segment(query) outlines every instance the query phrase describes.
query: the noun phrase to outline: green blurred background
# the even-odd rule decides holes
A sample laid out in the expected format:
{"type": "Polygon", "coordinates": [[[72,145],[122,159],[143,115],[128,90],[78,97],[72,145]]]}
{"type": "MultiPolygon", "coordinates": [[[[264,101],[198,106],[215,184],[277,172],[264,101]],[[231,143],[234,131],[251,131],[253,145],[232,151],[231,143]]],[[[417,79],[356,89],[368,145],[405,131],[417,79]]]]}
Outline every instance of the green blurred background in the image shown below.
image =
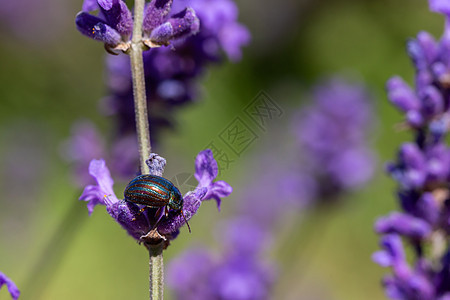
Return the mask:
{"type": "MultiPolygon", "coordinates": [[[[185,249],[200,243],[217,249],[221,239],[210,229],[216,221],[231,216],[248,179],[253,176],[250,166],[261,153],[276,152],[277,147],[269,147],[271,139],[286,128],[292,111],[308,101],[307,91],[319,78],[337,73],[359,76],[371,87],[375,96],[374,107],[378,120],[371,140],[379,158],[377,175],[367,188],[353,195],[342,205],[321,213],[294,215],[279,227],[280,237],[267,258],[279,263],[279,279],[275,287],[273,299],[384,299],[380,279],[386,271],[372,262],[369,256],[379,248],[371,226],[377,217],[395,208],[394,184],[383,172],[383,164],[394,157],[397,146],[410,136],[394,129],[402,116],[385,100],[384,83],[391,75],[400,74],[411,83],[414,72],[405,51],[405,41],[424,29],[439,37],[443,29],[443,17],[429,12],[427,0],[334,1],[290,0],[275,1],[239,0],[240,20],[249,27],[253,37],[251,45],[245,49],[242,62],[235,64],[228,63],[210,68],[202,80],[203,94],[201,101],[176,112],[177,130],[164,132],[158,151],[168,160],[167,177],[183,172],[193,172],[195,155],[221,132],[261,90],[265,90],[286,112],[282,118],[273,122],[267,133],[259,133],[260,137],[221,177],[234,187],[235,193],[223,202],[220,215],[212,203],[205,204],[191,223],[192,233],[183,232],[164,254],[167,263],[185,249]]],[[[22,10],[0,13],[0,189],[0,269],[16,282],[22,292],[22,299],[144,299],[148,297],[148,259],[146,250],[133,241],[106,213],[104,207],[97,207],[92,216],[88,218],[85,203],[77,201],[81,191],[72,183],[71,168],[61,158],[61,143],[69,137],[71,125],[77,120],[85,118],[93,120],[106,134],[112,121],[97,113],[98,100],[105,95],[104,74],[104,51],[102,45],[80,35],[75,29],[74,18],[83,1],[41,0],[28,7],[26,0],[21,0],[24,4],[22,10]]],[[[0,299],[9,299],[5,288],[0,291],[0,299]]],[[[123,187],[122,182],[115,187],[118,195],[123,187]]]]}

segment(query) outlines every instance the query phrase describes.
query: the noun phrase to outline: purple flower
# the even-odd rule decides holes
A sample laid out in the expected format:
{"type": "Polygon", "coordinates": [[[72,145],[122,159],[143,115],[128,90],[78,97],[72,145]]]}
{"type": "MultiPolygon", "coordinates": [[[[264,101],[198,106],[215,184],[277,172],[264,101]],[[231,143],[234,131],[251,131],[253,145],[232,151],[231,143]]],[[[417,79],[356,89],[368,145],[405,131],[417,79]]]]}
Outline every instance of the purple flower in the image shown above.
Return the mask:
{"type": "MultiPolygon", "coordinates": [[[[450,214],[450,149],[444,139],[449,127],[450,105],[448,94],[450,86],[449,51],[450,47],[449,38],[450,29],[447,25],[444,35],[438,43],[426,32],[419,33],[416,39],[408,41],[407,50],[416,70],[415,89],[410,88],[400,77],[394,77],[387,82],[388,97],[395,106],[405,113],[406,123],[414,135],[413,141],[403,144],[399,149],[397,160],[388,165],[387,171],[398,184],[398,197],[402,212],[394,212],[384,217],[379,218],[375,224],[375,230],[382,235],[381,244],[384,250],[374,254],[374,260],[381,265],[392,267],[392,275],[387,275],[383,281],[387,296],[393,299],[446,299],[450,296],[449,249],[448,241],[450,230],[449,222],[450,214]],[[401,237],[414,249],[410,264],[405,257],[401,237]],[[426,251],[429,247],[433,251],[426,251]]],[[[431,9],[448,15],[450,7],[448,1],[430,0],[431,9]]]]}
{"type": "MultiPolygon", "coordinates": [[[[108,49],[115,49],[125,51],[129,49],[129,42],[133,28],[133,19],[130,11],[123,0],[85,0],[82,7],[83,11],[78,14],[76,18],[77,29],[83,34],[91,38],[104,42],[108,49]],[[99,10],[103,19],[88,13],[97,9],[99,10]]],[[[143,42],[150,47],[158,47],[162,45],[168,45],[171,40],[189,36],[198,32],[200,24],[194,10],[190,8],[187,8],[169,18],[168,15],[171,9],[172,4],[172,0],[153,0],[146,6],[143,23],[143,42]]]]}
{"type": "Polygon", "coordinates": [[[195,166],[195,177],[199,183],[199,187],[206,188],[208,193],[204,196],[205,200],[213,199],[216,200],[219,211],[220,210],[221,198],[226,197],[231,194],[232,188],[224,181],[220,181],[212,182],[217,177],[218,173],[218,167],[217,163],[213,157],[212,151],[208,149],[198,154],[195,166]]]}
{"type": "Polygon", "coordinates": [[[270,243],[270,235],[267,229],[259,223],[254,221],[253,217],[251,216],[243,214],[242,215],[226,221],[219,227],[217,236],[220,237],[219,240],[224,246],[223,248],[229,253],[235,255],[249,255],[247,256],[258,255],[263,249],[267,249],[270,243]]]}
{"type": "Polygon", "coordinates": [[[217,259],[210,252],[203,248],[197,248],[188,250],[170,262],[167,271],[167,283],[175,292],[177,298],[189,300],[201,300],[214,299],[214,288],[210,283],[210,274],[214,271],[217,259]]]}
{"type": "Polygon", "coordinates": [[[300,119],[296,124],[295,130],[298,138],[302,164],[302,168],[308,173],[313,174],[322,190],[318,191],[324,196],[332,195],[337,192],[358,189],[373,176],[375,165],[374,153],[370,150],[367,140],[373,121],[370,103],[370,97],[365,88],[360,85],[348,83],[336,77],[320,85],[314,90],[314,102],[307,108],[302,111],[300,119]]]}
{"type": "Polygon", "coordinates": [[[274,269],[270,266],[257,260],[254,255],[231,255],[227,254],[215,257],[213,254],[203,249],[193,249],[184,253],[171,262],[168,269],[168,284],[175,292],[176,298],[181,299],[237,299],[241,300],[262,299],[270,299],[270,290],[273,283],[274,269]]]}
{"type": "Polygon", "coordinates": [[[387,296],[392,299],[418,299],[431,300],[435,299],[436,294],[433,285],[433,276],[430,276],[430,270],[431,266],[425,260],[418,263],[415,268],[411,268],[406,259],[401,238],[397,235],[390,234],[383,237],[381,241],[381,245],[384,249],[384,250],[377,252],[373,255],[373,260],[377,263],[384,267],[391,267],[393,271],[393,275],[388,275],[384,278],[383,283],[385,287],[387,296]]]}
{"type": "Polygon", "coordinates": [[[235,3],[230,0],[188,0],[186,1],[179,1],[174,5],[188,5],[195,9],[202,25],[201,34],[205,36],[209,36],[208,41],[209,45],[208,48],[213,52],[217,51],[216,49],[222,48],[228,56],[231,61],[239,61],[242,56],[241,48],[250,42],[250,33],[246,27],[238,23],[238,9],[235,3]],[[212,45],[217,44],[216,47],[212,45]]]}
{"type": "MultiPolygon", "coordinates": [[[[146,22],[143,26],[144,34],[150,32],[149,37],[150,43],[147,43],[148,46],[168,45],[169,41],[175,39],[189,36],[190,35],[195,34],[199,31],[200,25],[199,19],[197,17],[195,11],[191,8],[187,8],[174,15],[165,22],[155,28],[151,28],[151,32],[145,24],[153,22],[146,22]]],[[[165,2],[163,1],[158,1],[154,0],[153,2],[165,2]]],[[[149,17],[145,16],[144,22],[149,17]]],[[[154,13],[150,8],[151,14],[154,13]]],[[[151,6],[152,3],[148,4],[151,6]]]]}
{"type": "Polygon", "coordinates": [[[119,46],[119,44],[125,45],[128,41],[131,35],[133,28],[133,21],[131,13],[123,0],[97,0],[97,7],[92,0],[86,0],[83,4],[83,11],[78,14],[75,21],[78,30],[83,34],[89,37],[102,42],[106,45],[112,48],[119,46]],[[102,17],[102,18],[89,14],[89,12],[98,8],[102,17]]]}
{"type": "Polygon", "coordinates": [[[105,148],[104,142],[100,134],[94,124],[86,120],[78,121],[72,126],[70,139],[69,139],[62,144],[62,156],[68,161],[74,164],[75,172],[75,179],[80,186],[84,186],[92,182],[92,178],[86,173],[86,169],[87,169],[91,160],[95,158],[99,158],[104,156],[105,148]]]}
{"type": "Polygon", "coordinates": [[[0,288],[4,285],[6,284],[6,286],[12,298],[12,299],[17,300],[19,297],[20,296],[20,292],[15,283],[3,273],[1,271],[0,273],[0,288]]]}
{"type": "MultiPolygon", "coordinates": [[[[97,204],[105,205],[109,214],[133,237],[138,241],[154,227],[157,220],[157,208],[146,207],[142,213],[139,206],[133,203],[123,200],[118,199],[113,190],[113,181],[109,171],[105,164],[104,160],[93,160],[90,165],[89,172],[96,180],[98,184],[87,186],[79,199],[88,202],[88,210],[90,215],[97,204]]],[[[214,198],[220,203],[220,197],[226,197],[232,192],[232,188],[225,182],[221,182],[220,188],[213,181],[217,175],[216,173],[213,177],[209,177],[210,182],[206,187],[199,184],[195,190],[187,193],[184,197],[184,201],[183,210],[184,216],[178,211],[170,210],[168,216],[163,216],[157,225],[158,232],[170,240],[176,237],[180,228],[184,225],[186,220],[190,220],[196,213],[202,202],[214,198]],[[208,193],[216,197],[207,198],[208,193]]],[[[201,176],[213,168],[216,163],[212,156],[212,152],[208,149],[199,153],[196,162],[196,166],[201,165],[201,167],[196,169],[196,176],[201,176]]],[[[165,166],[165,160],[153,153],[148,161],[147,161],[154,175],[161,175],[165,166]]]]}
{"type": "Polygon", "coordinates": [[[400,235],[409,237],[415,239],[423,239],[427,237],[431,232],[431,226],[425,221],[419,218],[414,217],[406,214],[395,212],[388,215],[390,216],[379,218],[376,223],[375,228],[376,232],[382,234],[395,233],[400,235]]]}
{"type": "Polygon", "coordinates": [[[429,0],[430,10],[436,12],[448,15],[450,15],[450,4],[448,1],[444,0],[429,0]]]}

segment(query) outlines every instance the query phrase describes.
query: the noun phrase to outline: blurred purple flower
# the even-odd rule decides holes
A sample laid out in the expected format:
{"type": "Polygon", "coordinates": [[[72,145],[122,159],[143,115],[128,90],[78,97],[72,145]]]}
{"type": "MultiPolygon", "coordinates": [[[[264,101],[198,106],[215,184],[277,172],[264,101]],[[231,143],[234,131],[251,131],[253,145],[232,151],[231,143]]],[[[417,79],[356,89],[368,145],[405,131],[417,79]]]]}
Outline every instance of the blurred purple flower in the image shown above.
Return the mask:
{"type": "Polygon", "coordinates": [[[210,276],[214,271],[217,259],[207,250],[203,248],[198,248],[196,249],[191,249],[178,256],[172,261],[170,263],[167,270],[167,283],[175,292],[176,298],[190,300],[201,300],[214,299],[214,288],[210,283],[210,276]]]}
{"type": "MultiPolygon", "coordinates": [[[[113,181],[109,171],[105,164],[104,160],[93,160],[90,165],[89,170],[90,175],[96,179],[98,185],[91,185],[87,186],[80,197],[80,199],[88,202],[87,207],[90,215],[93,211],[94,207],[99,204],[105,205],[109,214],[134,238],[139,241],[141,237],[148,233],[154,226],[157,220],[156,211],[158,209],[148,207],[141,213],[139,205],[123,200],[118,199],[113,190],[113,181]]],[[[227,183],[223,182],[222,189],[217,189],[212,181],[215,179],[216,174],[212,174],[209,178],[211,182],[207,187],[199,184],[195,190],[187,193],[184,197],[184,201],[183,210],[185,218],[177,211],[171,210],[166,218],[164,215],[157,225],[158,232],[163,235],[169,240],[174,239],[179,232],[179,228],[185,224],[185,219],[190,220],[196,213],[202,202],[211,199],[206,197],[207,193],[212,193],[217,196],[226,197],[232,192],[232,189],[227,183]]],[[[212,151],[208,149],[199,153],[195,164],[203,166],[196,170],[196,175],[201,177],[203,173],[213,168],[216,163],[212,155],[212,151]]],[[[153,154],[147,162],[154,175],[160,176],[165,168],[165,160],[153,154]]]]}
{"type": "Polygon", "coordinates": [[[320,188],[318,197],[331,195],[336,196],[340,192],[353,190],[359,188],[372,177],[375,167],[375,156],[368,143],[368,136],[373,124],[373,115],[370,103],[371,96],[362,85],[350,83],[338,78],[334,78],[316,87],[314,94],[314,103],[300,113],[300,120],[296,123],[295,130],[298,138],[301,156],[302,166],[306,173],[312,174],[320,188]]]}
{"type": "MultiPolygon", "coordinates": [[[[448,241],[450,230],[450,193],[449,189],[450,179],[450,149],[445,140],[449,125],[450,60],[450,29],[447,25],[441,41],[436,42],[432,36],[425,32],[420,32],[415,39],[410,40],[407,45],[407,51],[416,68],[415,89],[410,88],[400,77],[393,77],[387,83],[387,91],[390,101],[405,114],[405,122],[414,134],[413,142],[404,143],[399,150],[397,160],[388,164],[387,171],[398,184],[398,197],[403,212],[394,212],[387,216],[379,218],[375,224],[375,230],[384,236],[380,239],[384,250],[374,254],[374,260],[381,265],[392,267],[393,274],[385,277],[383,281],[387,296],[393,299],[420,299],[441,300],[450,298],[449,255],[450,251],[448,241]],[[411,267],[404,254],[401,237],[405,238],[414,250],[414,255],[410,258],[415,267],[411,267]],[[432,251],[425,251],[429,247],[432,251]]],[[[430,0],[430,6],[432,10],[446,14],[450,13],[448,1],[430,0]]]]}
{"type": "Polygon", "coordinates": [[[216,51],[221,48],[225,51],[230,60],[234,61],[238,61],[242,58],[241,48],[250,42],[250,34],[247,28],[237,21],[239,12],[235,3],[230,0],[186,0],[182,1],[177,1],[173,6],[178,7],[185,5],[191,6],[196,11],[201,22],[202,30],[201,34],[203,39],[208,39],[205,43],[205,52],[210,52],[211,56],[217,56],[216,51]]]}
{"type": "Polygon", "coordinates": [[[373,260],[384,267],[391,267],[394,274],[385,276],[383,283],[385,287],[387,297],[394,299],[416,299],[431,300],[438,299],[434,290],[432,277],[430,277],[430,266],[426,260],[419,262],[418,263],[415,268],[411,268],[406,260],[406,258],[401,239],[398,235],[385,235],[381,241],[381,245],[384,249],[384,250],[377,252],[373,255],[373,260]]]}
{"type": "Polygon", "coordinates": [[[431,228],[429,224],[421,219],[403,213],[393,212],[388,216],[380,218],[376,221],[375,228],[376,232],[382,234],[395,233],[415,239],[422,239],[428,236],[431,232],[431,228]]]}
{"type": "Polygon", "coordinates": [[[0,273],[0,288],[4,285],[6,284],[6,286],[12,298],[12,299],[17,300],[19,297],[20,296],[20,292],[15,283],[3,273],[1,271],[0,273]]]}
{"type": "Polygon", "coordinates": [[[214,257],[213,254],[204,249],[191,249],[178,257],[172,261],[168,268],[168,276],[167,281],[169,286],[175,291],[175,295],[177,299],[224,299],[235,300],[270,299],[270,289],[273,283],[274,270],[270,265],[261,263],[255,255],[237,254],[225,254],[219,257],[214,257]]]}
{"type": "Polygon", "coordinates": [[[74,165],[74,172],[77,185],[84,186],[92,182],[92,178],[86,172],[87,169],[91,160],[97,158],[104,157],[105,147],[103,139],[94,124],[86,120],[81,120],[74,123],[71,129],[71,137],[61,145],[61,153],[64,159],[74,165]]]}

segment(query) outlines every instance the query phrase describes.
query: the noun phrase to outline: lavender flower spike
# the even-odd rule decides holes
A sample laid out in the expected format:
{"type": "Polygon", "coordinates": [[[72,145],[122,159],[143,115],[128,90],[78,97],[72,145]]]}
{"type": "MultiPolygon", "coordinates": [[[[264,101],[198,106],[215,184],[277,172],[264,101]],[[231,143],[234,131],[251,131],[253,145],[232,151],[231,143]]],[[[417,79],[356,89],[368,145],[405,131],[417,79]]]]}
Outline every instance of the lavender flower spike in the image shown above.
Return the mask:
{"type": "Polygon", "coordinates": [[[449,1],[430,0],[430,9],[447,15],[447,24],[442,39],[437,43],[430,34],[423,32],[419,33],[416,38],[408,42],[407,51],[415,67],[415,88],[410,88],[400,77],[395,77],[388,81],[387,86],[388,95],[392,103],[405,113],[405,120],[413,134],[413,141],[402,145],[399,151],[397,161],[389,164],[387,169],[392,178],[398,183],[398,201],[402,210],[401,212],[394,212],[385,217],[379,218],[375,225],[375,230],[382,235],[381,244],[385,250],[374,254],[374,260],[381,265],[392,267],[392,274],[385,276],[383,283],[388,297],[392,299],[444,300],[450,298],[450,249],[448,244],[450,229],[450,148],[447,142],[446,135],[450,127],[450,100],[448,96],[450,89],[450,69],[448,64],[450,57],[450,6],[449,1]],[[404,242],[412,248],[413,252],[409,259],[404,255],[402,237],[404,242]]]}
{"type": "Polygon", "coordinates": [[[5,283],[6,285],[8,290],[13,300],[17,300],[19,297],[20,296],[20,292],[16,285],[11,279],[7,277],[4,273],[0,272],[0,289],[5,283]]]}
{"type": "MultiPolygon", "coordinates": [[[[88,210],[90,215],[97,204],[105,205],[109,214],[134,238],[138,241],[150,231],[154,228],[155,224],[159,219],[159,215],[157,215],[157,208],[147,207],[142,211],[138,205],[127,201],[118,199],[113,190],[113,182],[110,173],[103,160],[92,160],[89,169],[90,175],[97,181],[97,185],[90,185],[86,187],[81,196],[80,199],[88,202],[88,210]]],[[[228,196],[232,192],[232,188],[225,182],[221,181],[217,182],[213,182],[218,173],[217,172],[205,176],[203,181],[199,184],[195,190],[186,194],[184,198],[183,212],[185,216],[181,215],[180,211],[170,210],[168,216],[163,216],[157,226],[157,231],[168,240],[174,239],[179,234],[179,228],[185,224],[185,220],[191,219],[198,209],[203,201],[211,199],[216,199],[220,204],[220,198],[228,196]]],[[[206,150],[199,153],[196,162],[196,178],[200,178],[206,173],[215,168],[217,171],[217,164],[213,157],[211,150],[206,150]]],[[[163,172],[165,164],[165,159],[153,153],[147,162],[153,175],[161,176],[163,172]]]]}

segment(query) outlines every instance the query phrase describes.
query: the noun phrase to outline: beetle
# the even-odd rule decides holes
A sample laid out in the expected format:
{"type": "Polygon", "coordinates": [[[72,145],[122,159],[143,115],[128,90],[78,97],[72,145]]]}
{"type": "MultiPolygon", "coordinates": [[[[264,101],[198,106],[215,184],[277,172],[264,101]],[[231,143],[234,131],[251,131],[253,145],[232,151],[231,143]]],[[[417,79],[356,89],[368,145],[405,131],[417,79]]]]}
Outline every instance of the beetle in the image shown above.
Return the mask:
{"type": "MultiPolygon", "coordinates": [[[[164,213],[168,217],[169,208],[180,212],[184,219],[190,232],[192,232],[183,212],[183,198],[177,187],[170,181],[162,177],[154,175],[144,174],[136,177],[128,184],[124,192],[124,200],[130,202],[147,206],[147,207],[158,208],[157,216],[159,215],[158,220],[154,226],[156,226],[164,213]]],[[[145,209],[141,209],[142,212],[145,209]]]]}

